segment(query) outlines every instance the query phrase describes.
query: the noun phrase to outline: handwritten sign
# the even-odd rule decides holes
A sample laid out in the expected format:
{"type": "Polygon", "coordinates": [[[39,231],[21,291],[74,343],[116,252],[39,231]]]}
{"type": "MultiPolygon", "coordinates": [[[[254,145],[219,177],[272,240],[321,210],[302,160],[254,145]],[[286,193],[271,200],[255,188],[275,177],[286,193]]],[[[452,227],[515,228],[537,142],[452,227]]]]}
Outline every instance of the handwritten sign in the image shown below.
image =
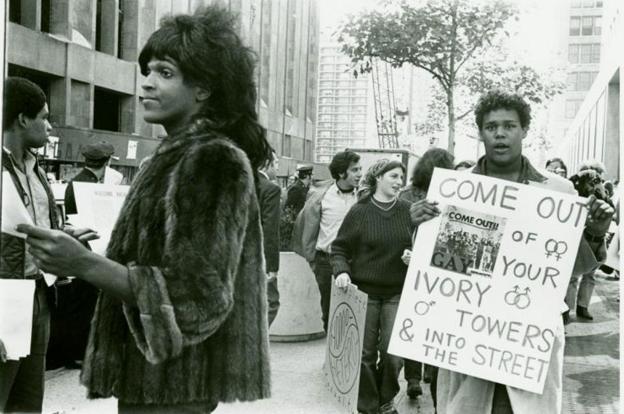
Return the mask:
{"type": "Polygon", "coordinates": [[[332,283],[326,354],[323,371],[330,389],[340,404],[351,413],[357,412],[357,405],[362,349],[367,303],[367,295],[357,289],[354,285],[350,285],[346,291],[338,288],[332,283]]]}
{"type": "Polygon", "coordinates": [[[130,186],[79,182],[73,182],[78,217],[74,217],[71,223],[78,227],[87,227],[97,231],[100,236],[100,239],[89,242],[94,252],[104,255],[114,226],[130,186]]]}
{"type": "Polygon", "coordinates": [[[389,347],[389,353],[537,393],[542,392],[557,329],[560,324],[563,300],[575,260],[587,212],[584,199],[567,194],[479,175],[436,169],[432,178],[427,198],[439,202],[440,215],[419,227],[389,347]]]}

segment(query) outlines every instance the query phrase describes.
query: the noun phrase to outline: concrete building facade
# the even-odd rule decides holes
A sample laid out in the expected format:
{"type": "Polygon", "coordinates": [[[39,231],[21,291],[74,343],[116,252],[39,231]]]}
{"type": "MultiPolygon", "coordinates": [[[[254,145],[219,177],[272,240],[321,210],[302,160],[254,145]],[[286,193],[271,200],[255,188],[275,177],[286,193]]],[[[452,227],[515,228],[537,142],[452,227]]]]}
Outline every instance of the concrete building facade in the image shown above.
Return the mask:
{"type": "Polygon", "coordinates": [[[615,180],[620,178],[620,158],[621,144],[624,139],[624,129],[622,113],[624,106],[624,97],[622,93],[620,80],[624,69],[624,55],[621,48],[624,43],[624,6],[618,1],[605,2],[602,21],[604,22],[601,38],[601,63],[598,67],[599,71],[569,125],[563,140],[557,148],[556,153],[563,157],[568,166],[569,174],[576,172],[583,161],[594,159],[604,162],[606,169],[606,179],[615,180]]]}
{"type": "MultiPolygon", "coordinates": [[[[266,127],[269,141],[283,161],[279,164],[282,175],[287,175],[299,161],[312,160],[315,134],[319,24],[318,3],[314,0],[27,0],[8,0],[8,12],[6,61],[8,75],[24,76],[39,84],[48,96],[51,121],[58,141],[54,150],[46,154],[50,164],[69,164],[81,161],[80,148],[87,143],[104,139],[114,145],[118,156],[117,167],[130,177],[141,160],[155,149],[164,129],[143,122],[140,103],[142,78],[137,63],[138,54],[162,17],[169,14],[191,13],[199,6],[217,2],[238,13],[241,38],[257,52],[258,111],[261,123],[266,127]]],[[[58,167],[55,172],[63,175],[58,167]]]]}

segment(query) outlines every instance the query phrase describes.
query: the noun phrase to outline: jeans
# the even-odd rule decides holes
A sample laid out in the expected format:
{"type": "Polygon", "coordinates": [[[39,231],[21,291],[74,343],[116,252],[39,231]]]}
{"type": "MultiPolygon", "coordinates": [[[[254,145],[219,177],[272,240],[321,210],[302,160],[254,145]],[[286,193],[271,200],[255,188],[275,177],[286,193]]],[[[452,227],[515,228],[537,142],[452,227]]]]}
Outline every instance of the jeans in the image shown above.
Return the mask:
{"type": "Polygon", "coordinates": [[[400,295],[385,297],[369,295],[366,314],[358,399],[358,411],[367,414],[377,413],[380,406],[393,400],[399,391],[399,374],[403,364],[403,359],[387,353],[390,338],[399,303],[400,295]]]}
{"type": "Polygon", "coordinates": [[[327,332],[329,313],[331,295],[332,275],[333,271],[329,260],[329,256],[327,253],[317,250],[313,264],[313,270],[319,290],[321,298],[321,306],[323,327],[325,332],[327,332]]]}
{"type": "Polygon", "coordinates": [[[267,280],[267,289],[268,311],[268,321],[270,326],[276,317],[280,306],[279,297],[278,284],[277,277],[267,280]]]}
{"type": "Polygon", "coordinates": [[[44,279],[40,278],[36,283],[33,311],[32,333],[30,354],[26,357],[16,361],[10,360],[4,363],[0,362],[0,412],[41,412],[44,393],[44,379],[46,350],[48,345],[50,329],[50,316],[44,279]]]}
{"type": "Polygon", "coordinates": [[[216,408],[219,403],[205,402],[198,402],[167,405],[147,404],[131,404],[118,401],[118,414],[168,414],[172,413],[181,414],[197,414],[212,413],[216,408]]]}
{"type": "Polygon", "coordinates": [[[582,275],[581,281],[577,293],[577,288],[579,276],[577,275],[572,275],[568,286],[565,298],[565,302],[570,309],[574,312],[575,306],[588,307],[592,296],[595,284],[594,272],[590,272],[582,275]]]}

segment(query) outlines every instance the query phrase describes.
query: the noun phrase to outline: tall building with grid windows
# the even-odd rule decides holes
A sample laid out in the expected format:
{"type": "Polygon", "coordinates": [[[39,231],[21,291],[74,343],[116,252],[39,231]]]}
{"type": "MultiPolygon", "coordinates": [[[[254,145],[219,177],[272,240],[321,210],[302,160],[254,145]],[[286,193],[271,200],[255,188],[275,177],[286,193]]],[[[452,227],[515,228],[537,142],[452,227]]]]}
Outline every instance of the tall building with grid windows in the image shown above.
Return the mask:
{"type": "Polygon", "coordinates": [[[75,169],[82,160],[79,149],[88,143],[105,140],[113,145],[119,158],[112,164],[131,180],[140,162],[155,149],[164,130],[143,121],[139,99],[142,94],[142,78],[137,63],[138,54],[152,32],[156,30],[160,19],[169,14],[192,13],[198,6],[217,3],[227,7],[238,15],[239,30],[244,42],[252,47],[258,56],[257,81],[258,92],[257,107],[261,124],[267,128],[267,137],[280,158],[280,176],[285,177],[295,171],[297,162],[312,161],[316,123],[316,99],[318,75],[319,18],[318,1],[312,0],[7,0],[6,53],[8,75],[26,77],[39,85],[48,97],[53,133],[57,138],[52,149],[46,153],[47,168],[61,180],[70,168],[75,169]]]}
{"type": "Polygon", "coordinates": [[[350,59],[342,53],[339,44],[328,39],[324,39],[321,43],[319,57],[320,61],[319,70],[318,115],[316,141],[316,161],[320,163],[329,163],[334,154],[347,148],[361,148],[367,146],[367,140],[374,127],[374,109],[372,105],[372,96],[370,75],[361,75],[356,78],[350,70],[350,59]]]}
{"type": "Polygon", "coordinates": [[[620,178],[620,156],[624,134],[624,97],[621,86],[621,77],[624,72],[624,55],[621,48],[624,43],[624,5],[618,0],[611,0],[603,2],[594,2],[594,6],[600,5],[603,9],[601,25],[600,50],[600,64],[596,66],[598,73],[581,101],[575,114],[569,123],[564,137],[558,142],[554,153],[565,160],[570,174],[575,173],[584,161],[595,159],[601,161],[606,167],[605,179],[616,180],[620,178]]]}
{"type": "Polygon", "coordinates": [[[570,12],[568,38],[568,66],[565,97],[565,119],[572,120],[576,114],[587,92],[590,88],[599,71],[601,58],[601,52],[603,0],[571,0],[569,12],[570,12]]]}

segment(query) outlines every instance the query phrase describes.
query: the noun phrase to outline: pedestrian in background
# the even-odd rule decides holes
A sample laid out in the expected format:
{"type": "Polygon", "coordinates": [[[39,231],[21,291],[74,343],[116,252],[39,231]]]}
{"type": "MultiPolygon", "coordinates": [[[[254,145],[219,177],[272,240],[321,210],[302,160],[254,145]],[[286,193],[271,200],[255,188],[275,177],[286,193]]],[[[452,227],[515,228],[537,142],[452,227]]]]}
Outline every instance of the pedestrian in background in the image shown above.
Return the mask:
{"type": "Polygon", "coordinates": [[[43,269],[61,275],[74,275],[102,289],[96,308],[81,377],[90,398],[117,397],[119,413],[204,413],[213,411],[219,402],[248,401],[269,397],[270,389],[266,285],[259,208],[254,184],[256,172],[270,157],[270,148],[255,111],[254,59],[252,50],[243,45],[235,29],[235,16],[222,7],[213,5],[199,10],[193,15],[180,15],[163,19],[160,28],[149,37],[138,58],[143,79],[144,120],[163,125],[167,135],[134,180],[112,234],[105,258],[96,254],[59,232],[21,224],[20,228],[28,233],[27,242],[43,269]]]}
{"type": "Polygon", "coordinates": [[[281,214],[280,202],[281,188],[270,179],[270,175],[275,176],[275,167],[276,157],[275,152],[271,152],[271,157],[259,171],[257,183],[257,191],[262,224],[264,253],[267,278],[268,322],[270,326],[277,315],[280,305],[277,278],[279,269],[280,253],[280,212],[281,214]]]}
{"type": "Polygon", "coordinates": [[[348,150],[334,155],[330,163],[329,168],[333,181],[328,185],[311,194],[303,209],[297,217],[292,234],[293,250],[308,261],[315,275],[321,298],[321,315],[324,331],[327,332],[331,294],[332,274],[332,267],[330,261],[331,246],[348,211],[357,201],[357,190],[361,176],[360,156],[356,153],[348,150]]]}
{"type": "Polygon", "coordinates": [[[399,391],[399,374],[404,360],[387,352],[394,321],[407,271],[407,266],[402,259],[403,251],[411,247],[412,233],[414,229],[410,217],[410,203],[397,198],[404,182],[405,168],[399,161],[383,159],[373,164],[367,172],[364,180],[369,192],[349,210],[331,247],[331,259],[336,287],[344,288],[351,282],[368,295],[361,363],[357,411],[366,414],[386,414],[397,413],[393,400],[399,391]]]}
{"type": "MultiPolygon", "coordinates": [[[[435,168],[454,169],[454,156],[447,151],[439,148],[434,148],[426,151],[418,161],[412,173],[411,185],[399,193],[399,198],[408,202],[417,209],[421,201],[426,199],[427,194],[433,173],[435,168]]],[[[405,359],[405,364],[404,375],[407,382],[407,394],[412,400],[423,394],[422,393],[420,382],[423,377],[422,373],[424,365],[424,383],[431,383],[430,387],[434,408],[436,404],[436,389],[437,367],[428,365],[413,360],[405,359]]],[[[408,265],[411,258],[412,250],[406,249],[405,260],[408,265]]],[[[412,240],[415,240],[418,229],[416,226],[412,240]]]]}
{"type": "Polygon", "coordinates": [[[558,175],[564,178],[567,178],[567,168],[564,162],[561,158],[555,158],[551,159],[547,161],[545,166],[547,171],[558,175]]]}
{"type": "MultiPolygon", "coordinates": [[[[565,297],[565,301],[569,309],[563,314],[564,324],[570,323],[570,310],[574,310],[577,319],[582,319],[592,321],[593,317],[589,311],[589,307],[595,286],[596,282],[595,275],[595,268],[591,271],[580,275],[573,274],[570,279],[565,297]],[[579,275],[581,280],[579,285],[579,275]]],[[[603,175],[605,172],[605,167],[601,162],[594,160],[589,160],[582,163],[578,172],[569,178],[578,194],[583,197],[588,197],[593,196],[608,203],[613,207],[613,203],[605,190],[603,175]]]]}
{"type": "MultiPolygon", "coordinates": [[[[96,287],[80,279],[66,279],[64,284],[60,281],[50,288],[48,293],[49,297],[54,304],[51,308],[50,338],[46,362],[47,369],[53,369],[63,366],[69,369],[79,369],[85,353],[90,327],[99,291],[96,287]]],[[[82,154],[85,159],[85,166],[70,182],[66,188],[64,200],[65,214],[78,214],[73,182],[103,183],[106,169],[115,150],[111,144],[103,141],[85,145],[82,149],[82,154]]]]}

